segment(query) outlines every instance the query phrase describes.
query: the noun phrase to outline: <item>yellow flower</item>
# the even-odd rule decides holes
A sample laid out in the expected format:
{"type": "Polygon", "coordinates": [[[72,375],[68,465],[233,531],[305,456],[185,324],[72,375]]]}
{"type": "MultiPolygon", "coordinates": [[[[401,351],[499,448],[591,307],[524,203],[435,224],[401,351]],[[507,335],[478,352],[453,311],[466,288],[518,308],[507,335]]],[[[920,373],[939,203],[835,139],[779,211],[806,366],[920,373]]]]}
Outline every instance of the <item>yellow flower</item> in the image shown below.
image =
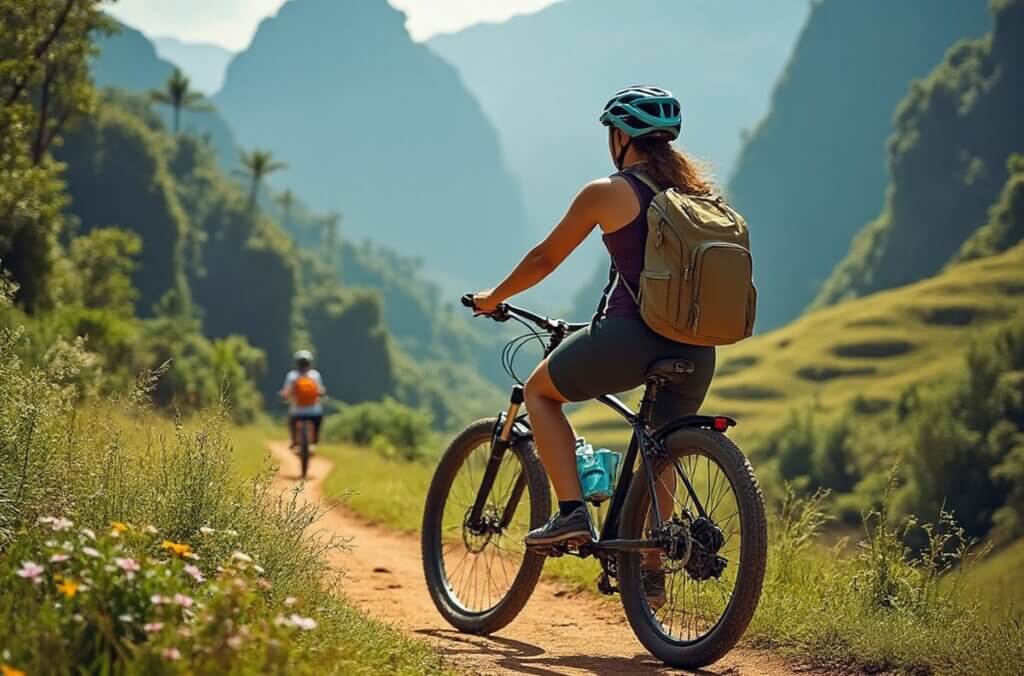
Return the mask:
{"type": "Polygon", "coordinates": [[[26,676],[25,672],[13,667],[4,664],[0,666],[0,673],[3,676],[26,676]]]}
{"type": "Polygon", "coordinates": [[[181,558],[188,558],[192,553],[192,547],[186,543],[178,543],[168,540],[164,540],[161,544],[161,548],[166,550],[181,558]]]}
{"type": "Polygon", "coordinates": [[[128,531],[129,527],[125,522],[115,521],[111,523],[113,531],[117,534],[122,534],[128,531]]]}
{"type": "Polygon", "coordinates": [[[57,590],[65,595],[69,599],[74,597],[78,592],[80,585],[78,582],[66,578],[63,582],[57,585],[57,590]]]}

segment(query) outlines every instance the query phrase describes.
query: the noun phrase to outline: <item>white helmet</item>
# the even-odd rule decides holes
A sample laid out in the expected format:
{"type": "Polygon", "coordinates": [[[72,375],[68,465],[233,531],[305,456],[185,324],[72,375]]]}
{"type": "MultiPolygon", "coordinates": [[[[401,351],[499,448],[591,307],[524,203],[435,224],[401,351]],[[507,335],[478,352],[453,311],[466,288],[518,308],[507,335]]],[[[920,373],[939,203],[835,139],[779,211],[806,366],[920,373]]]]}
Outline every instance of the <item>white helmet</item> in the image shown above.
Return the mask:
{"type": "Polygon", "coordinates": [[[307,350],[299,350],[294,353],[293,358],[297,365],[302,366],[309,366],[313,361],[313,354],[307,350]]]}

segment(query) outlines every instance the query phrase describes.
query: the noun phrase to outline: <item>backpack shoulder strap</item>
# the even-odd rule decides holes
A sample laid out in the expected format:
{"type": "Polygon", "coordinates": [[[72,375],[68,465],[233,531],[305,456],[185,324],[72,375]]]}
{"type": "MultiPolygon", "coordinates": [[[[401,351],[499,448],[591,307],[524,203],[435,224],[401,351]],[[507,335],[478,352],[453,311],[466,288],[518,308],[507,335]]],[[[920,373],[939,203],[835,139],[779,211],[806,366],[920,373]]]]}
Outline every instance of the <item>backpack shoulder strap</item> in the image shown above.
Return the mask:
{"type": "Polygon", "coordinates": [[[638,168],[632,167],[624,170],[623,173],[627,173],[642,182],[652,190],[656,195],[664,191],[654,181],[638,168]]]}

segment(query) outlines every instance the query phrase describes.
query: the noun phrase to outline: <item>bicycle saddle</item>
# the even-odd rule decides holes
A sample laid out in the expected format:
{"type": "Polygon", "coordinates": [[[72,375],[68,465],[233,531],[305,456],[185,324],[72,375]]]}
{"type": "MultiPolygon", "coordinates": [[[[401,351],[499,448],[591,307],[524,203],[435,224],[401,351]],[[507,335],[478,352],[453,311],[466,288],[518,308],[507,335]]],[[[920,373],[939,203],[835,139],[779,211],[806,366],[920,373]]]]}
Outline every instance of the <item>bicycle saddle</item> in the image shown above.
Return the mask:
{"type": "Polygon", "coordinates": [[[658,360],[654,362],[647,368],[646,380],[656,380],[660,385],[671,384],[677,384],[683,382],[688,376],[692,374],[695,368],[694,364],[690,360],[675,358],[658,360]]]}

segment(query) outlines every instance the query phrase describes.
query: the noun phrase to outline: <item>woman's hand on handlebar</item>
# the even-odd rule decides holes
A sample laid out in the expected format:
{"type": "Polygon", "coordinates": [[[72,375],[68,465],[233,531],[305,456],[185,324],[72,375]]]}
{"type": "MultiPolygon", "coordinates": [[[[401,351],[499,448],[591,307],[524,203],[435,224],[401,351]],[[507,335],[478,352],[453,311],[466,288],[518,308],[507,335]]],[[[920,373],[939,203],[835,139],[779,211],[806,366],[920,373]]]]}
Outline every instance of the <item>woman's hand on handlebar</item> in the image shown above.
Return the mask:
{"type": "Polygon", "coordinates": [[[478,311],[484,314],[491,314],[498,310],[501,303],[500,299],[495,297],[493,288],[475,293],[471,295],[473,307],[478,311]]]}

